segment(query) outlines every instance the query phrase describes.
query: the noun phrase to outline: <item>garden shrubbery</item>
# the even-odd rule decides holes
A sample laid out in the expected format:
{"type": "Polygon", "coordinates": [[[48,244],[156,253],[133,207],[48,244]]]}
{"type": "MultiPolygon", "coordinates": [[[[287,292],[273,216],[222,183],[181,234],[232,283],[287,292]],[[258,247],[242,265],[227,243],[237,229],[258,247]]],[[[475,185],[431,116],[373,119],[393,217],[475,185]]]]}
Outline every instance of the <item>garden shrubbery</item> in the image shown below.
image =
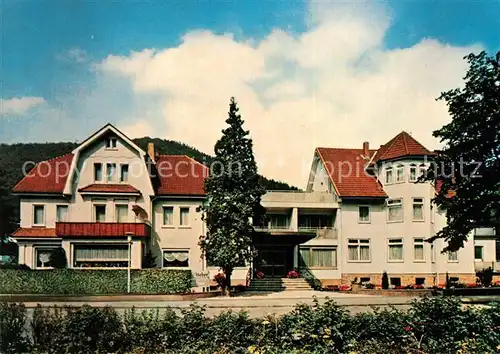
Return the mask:
{"type": "MultiPolygon", "coordinates": [[[[0,269],[0,294],[50,294],[73,295],[98,295],[123,294],[127,292],[127,270],[83,270],[69,269],[35,270],[0,269]]],[[[131,270],[131,292],[141,294],[170,294],[190,292],[192,283],[192,275],[190,270],[184,270],[142,269],[144,270],[131,270]]]]}
{"type": "Polygon", "coordinates": [[[32,318],[28,320],[23,305],[0,303],[0,353],[33,352],[38,353],[228,353],[278,354],[285,353],[374,353],[381,354],[404,353],[498,353],[500,349],[500,303],[482,308],[463,308],[459,300],[451,298],[425,298],[414,302],[407,311],[395,309],[378,310],[352,315],[329,299],[324,304],[298,305],[296,309],[282,316],[269,316],[257,319],[250,318],[245,312],[223,312],[212,318],[205,316],[204,308],[195,304],[178,314],[172,309],[138,311],[134,309],[127,310],[120,316],[111,308],[94,308],[87,306],[76,308],[35,308],[32,318]]]}

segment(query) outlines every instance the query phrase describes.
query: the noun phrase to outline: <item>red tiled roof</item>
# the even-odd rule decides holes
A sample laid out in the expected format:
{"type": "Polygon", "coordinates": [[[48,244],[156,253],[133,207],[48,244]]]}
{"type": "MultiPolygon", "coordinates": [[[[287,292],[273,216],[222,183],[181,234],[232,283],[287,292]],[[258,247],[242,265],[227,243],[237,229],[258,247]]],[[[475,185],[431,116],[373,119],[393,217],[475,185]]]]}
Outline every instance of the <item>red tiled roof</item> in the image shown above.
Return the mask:
{"type": "Polygon", "coordinates": [[[82,192],[84,193],[88,192],[97,193],[137,193],[141,194],[139,190],[132,186],[127,184],[92,184],[85,187],[78,189],[78,192],[82,192]]]}
{"type": "Polygon", "coordinates": [[[126,233],[131,233],[139,237],[147,237],[150,233],[150,226],[144,223],[107,223],[63,222],[57,222],[55,232],[60,237],[122,237],[126,236],[126,233]]]}
{"type": "Polygon", "coordinates": [[[54,228],[49,228],[39,227],[37,228],[20,228],[15,231],[12,235],[12,237],[25,237],[29,238],[33,237],[48,238],[57,238],[56,229],[54,228]]]}
{"type": "Polygon", "coordinates": [[[70,169],[73,158],[73,154],[70,153],[65,155],[48,160],[40,162],[22,179],[17,184],[13,189],[13,193],[63,193],[64,188],[70,169]]]}
{"type": "MultiPolygon", "coordinates": [[[[441,180],[436,180],[435,185],[435,191],[438,195],[441,190],[443,183],[443,181],[441,180]]],[[[456,191],[449,189],[446,196],[447,198],[451,198],[454,197],[456,195],[456,191]]]]}
{"type": "Polygon", "coordinates": [[[159,179],[159,184],[156,189],[156,195],[192,195],[205,196],[204,181],[208,174],[208,168],[204,165],[185,155],[159,155],[156,160],[156,166],[159,179]]]}
{"type": "Polygon", "coordinates": [[[396,136],[387,143],[381,146],[377,152],[375,156],[375,161],[379,161],[393,159],[406,156],[413,156],[434,155],[434,153],[430,151],[421,144],[410,135],[403,131],[396,136]]]}
{"type": "MultiPolygon", "coordinates": [[[[365,171],[365,166],[367,161],[362,158],[363,149],[329,148],[317,148],[317,152],[321,159],[334,185],[338,192],[340,197],[387,197],[382,187],[377,181],[375,177],[368,175],[365,171]]],[[[370,150],[370,155],[374,154],[375,150],[370,150]]]]}

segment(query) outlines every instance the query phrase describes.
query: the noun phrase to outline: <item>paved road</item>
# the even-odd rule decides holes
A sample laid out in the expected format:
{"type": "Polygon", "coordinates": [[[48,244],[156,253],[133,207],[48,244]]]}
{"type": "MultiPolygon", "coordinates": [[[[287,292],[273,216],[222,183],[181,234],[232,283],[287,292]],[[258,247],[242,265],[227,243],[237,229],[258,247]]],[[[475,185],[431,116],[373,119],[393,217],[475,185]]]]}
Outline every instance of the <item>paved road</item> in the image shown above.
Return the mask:
{"type": "MultiPolygon", "coordinates": [[[[354,313],[371,310],[372,307],[383,307],[394,306],[400,308],[408,308],[408,302],[413,299],[409,297],[394,297],[362,295],[338,293],[330,293],[311,291],[288,291],[286,292],[264,294],[252,294],[246,293],[242,295],[233,297],[219,297],[195,300],[195,302],[206,307],[206,315],[211,316],[225,310],[231,310],[235,311],[244,310],[248,312],[250,316],[258,317],[273,313],[280,314],[291,311],[298,303],[303,303],[312,304],[315,297],[320,303],[324,303],[327,297],[331,298],[341,306],[345,306],[350,311],[354,313]]],[[[194,301],[121,301],[119,302],[88,302],[89,305],[97,307],[112,306],[120,312],[133,307],[143,309],[159,308],[160,310],[170,307],[178,311],[183,308],[189,307],[194,301]]],[[[74,306],[80,306],[84,304],[83,302],[44,302],[42,306],[63,306],[67,305],[74,306]]],[[[26,302],[25,304],[28,308],[32,308],[36,306],[37,302],[26,302]]]]}

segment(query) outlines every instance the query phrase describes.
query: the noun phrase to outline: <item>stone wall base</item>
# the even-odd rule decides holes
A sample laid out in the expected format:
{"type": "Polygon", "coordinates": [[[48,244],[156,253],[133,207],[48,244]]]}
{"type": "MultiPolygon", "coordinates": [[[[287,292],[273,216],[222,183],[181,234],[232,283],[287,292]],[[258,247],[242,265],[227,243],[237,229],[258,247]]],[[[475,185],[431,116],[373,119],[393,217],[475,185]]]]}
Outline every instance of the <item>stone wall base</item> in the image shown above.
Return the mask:
{"type": "MultiPolygon", "coordinates": [[[[416,284],[416,278],[424,278],[424,286],[444,285],[446,281],[446,274],[439,274],[439,278],[436,274],[423,273],[415,273],[411,274],[407,273],[388,273],[389,281],[390,283],[391,278],[399,278],[402,286],[416,284]]],[[[342,284],[350,284],[354,281],[360,282],[364,278],[369,278],[368,282],[377,285],[382,285],[382,274],[372,274],[360,273],[356,274],[352,273],[347,274],[343,273],[341,281],[342,284]]],[[[460,283],[476,283],[476,273],[463,273],[459,274],[449,273],[449,277],[452,278],[457,277],[460,283]]]]}

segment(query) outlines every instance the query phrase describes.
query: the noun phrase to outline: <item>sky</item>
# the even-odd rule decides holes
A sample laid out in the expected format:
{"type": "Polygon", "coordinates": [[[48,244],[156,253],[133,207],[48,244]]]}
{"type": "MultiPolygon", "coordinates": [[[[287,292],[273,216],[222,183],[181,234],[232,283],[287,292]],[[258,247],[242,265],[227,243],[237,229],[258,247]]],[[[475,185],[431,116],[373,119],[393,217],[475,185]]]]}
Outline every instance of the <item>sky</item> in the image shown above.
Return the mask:
{"type": "Polygon", "coordinates": [[[405,129],[430,149],[440,146],[431,133],[450,120],[444,103],[435,100],[441,92],[461,86],[467,65],[463,58],[467,53],[485,50],[491,54],[500,50],[500,1],[356,1],[274,0],[204,1],[200,0],[136,1],[21,1],[1,0],[0,7],[2,37],[0,41],[0,143],[63,141],[80,141],[110,121],[131,137],[149,136],[181,141],[210,154],[224,127],[230,97],[235,96],[254,143],[254,150],[260,172],[265,176],[286,181],[300,187],[305,186],[315,147],[361,147],[364,140],[374,149],[405,129]]]}

